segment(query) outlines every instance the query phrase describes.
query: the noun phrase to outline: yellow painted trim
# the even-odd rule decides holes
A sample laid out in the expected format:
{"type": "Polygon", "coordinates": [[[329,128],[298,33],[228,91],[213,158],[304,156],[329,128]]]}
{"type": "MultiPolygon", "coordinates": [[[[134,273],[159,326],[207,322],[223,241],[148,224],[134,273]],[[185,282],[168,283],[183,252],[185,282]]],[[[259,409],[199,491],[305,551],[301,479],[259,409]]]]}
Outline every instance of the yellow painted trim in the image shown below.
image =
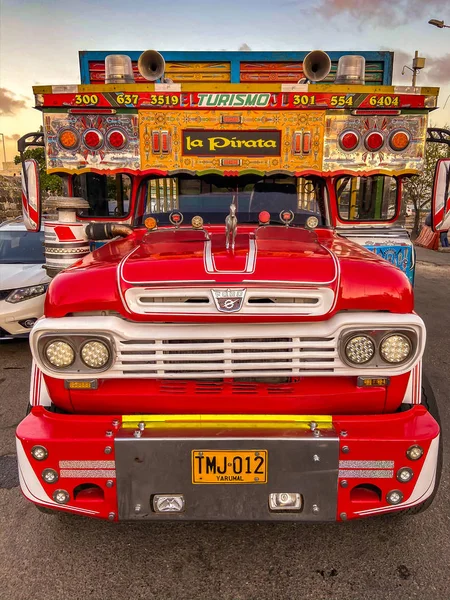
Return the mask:
{"type": "Polygon", "coordinates": [[[146,427],[155,428],[214,428],[228,426],[234,428],[283,428],[287,427],[305,429],[310,429],[311,422],[316,422],[319,429],[332,429],[332,416],[328,415],[259,415],[211,414],[207,415],[195,414],[189,415],[122,415],[122,427],[126,429],[136,429],[141,422],[145,423],[146,427]]]}
{"type": "MultiPolygon", "coordinates": [[[[181,83],[181,91],[186,92],[272,92],[282,92],[282,84],[252,83],[197,82],[193,83],[181,83]]],[[[329,84],[311,84],[308,88],[308,92],[338,93],[395,94],[395,86],[342,85],[329,84]]],[[[150,82],[146,84],[125,84],[127,86],[111,84],[89,84],[85,85],[75,84],[78,93],[89,92],[153,92],[155,89],[155,84],[150,82]]],[[[33,86],[33,90],[34,94],[52,94],[52,86],[33,86]]],[[[424,87],[420,89],[421,95],[438,95],[440,88],[432,87],[424,87]]]]}

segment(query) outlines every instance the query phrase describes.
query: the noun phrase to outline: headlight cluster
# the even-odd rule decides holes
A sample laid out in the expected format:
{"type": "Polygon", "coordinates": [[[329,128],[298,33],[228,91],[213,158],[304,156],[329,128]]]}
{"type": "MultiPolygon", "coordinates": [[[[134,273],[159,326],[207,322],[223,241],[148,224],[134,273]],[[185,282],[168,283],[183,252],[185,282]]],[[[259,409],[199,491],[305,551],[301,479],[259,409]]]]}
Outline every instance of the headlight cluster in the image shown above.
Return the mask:
{"type": "Polygon", "coordinates": [[[41,295],[45,293],[48,287],[48,284],[41,284],[39,285],[31,286],[20,288],[14,290],[7,296],[6,301],[10,303],[16,303],[24,301],[41,295]]]}
{"type": "Polygon", "coordinates": [[[343,348],[347,362],[356,365],[363,365],[371,361],[378,356],[376,351],[383,362],[393,365],[397,365],[405,362],[410,359],[413,353],[413,342],[406,334],[395,332],[386,334],[386,332],[380,331],[373,335],[356,333],[346,338],[343,348]]]}
{"type": "Polygon", "coordinates": [[[46,361],[50,366],[59,369],[67,369],[72,367],[71,371],[85,371],[85,367],[96,370],[100,370],[107,366],[111,359],[112,355],[111,349],[107,341],[96,339],[88,339],[74,336],[69,340],[57,339],[53,339],[43,346],[43,354],[46,361]]]}

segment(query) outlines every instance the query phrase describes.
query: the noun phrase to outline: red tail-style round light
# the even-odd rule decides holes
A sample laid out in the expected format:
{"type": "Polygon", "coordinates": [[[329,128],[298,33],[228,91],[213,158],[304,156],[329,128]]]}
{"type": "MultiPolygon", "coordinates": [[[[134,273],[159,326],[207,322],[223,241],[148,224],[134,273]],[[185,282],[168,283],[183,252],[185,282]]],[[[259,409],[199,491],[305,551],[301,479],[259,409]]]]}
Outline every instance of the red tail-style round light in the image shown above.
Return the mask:
{"type": "Polygon", "coordinates": [[[376,152],[376,151],[380,150],[383,145],[384,141],[384,137],[381,133],[377,131],[373,131],[367,135],[365,139],[365,143],[366,149],[372,152],[376,152]]]}
{"type": "Polygon", "coordinates": [[[93,130],[88,130],[84,135],[83,141],[85,145],[89,148],[94,150],[99,149],[103,142],[103,136],[99,131],[93,130]]]}
{"type": "Polygon", "coordinates": [[[107,136],[107,140],[109,145],[113,148],[116,149],[120,149],[124,147],[127,141],[125,136],[121,131],[117,130],[112,130],[114,131],[109,132],[107,136]]]}
{"type": "Polygon", "coordinates": [[[401,130],[393,132],[390,136],[389,141],[391,148],[395,151],[401,151],[407,148],[410,142],[410,134],[406,131],[401,130]]]}
{"type": "Polygon", "coordinates": [[[347,131],[342,133],[339,139],[339,143],[341,147],[344,151],[351,151],[355,149],[358,145],[359,141],[359,136],[356,132],[352,131],[347,131]]]}
{"type": "Polygon", "coordinates": [[[258,216],[259,222],[261,224],[266,224],[270,222],[270,213],[267,211],[261,211],[258,216]]]}

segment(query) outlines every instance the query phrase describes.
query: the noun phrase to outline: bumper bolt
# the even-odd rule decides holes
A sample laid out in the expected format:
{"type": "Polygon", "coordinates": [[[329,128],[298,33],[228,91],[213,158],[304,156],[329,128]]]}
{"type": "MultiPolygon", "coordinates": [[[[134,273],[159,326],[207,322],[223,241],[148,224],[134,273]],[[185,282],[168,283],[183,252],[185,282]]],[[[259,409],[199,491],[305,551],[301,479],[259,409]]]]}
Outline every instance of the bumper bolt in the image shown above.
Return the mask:
{"type": "Polygon", "coordinates": [[[134,430],[133,436],[137,438],[140,438],[142,434],[140,430],[136,430],[135,432],[134,430]]]}
{"type": "Polygon", "coordinates": [[[106,487],[108,488],[112,488],[114,484],[113,480],[107,480],[106,483],[106,487]]]}
{"type": "Polygon", "coordinates": [[[112,421],[112,425],[114,428],[118,428],[119,426],[119,420],[116,419],[112,421]]]}
{"type": "Polygon", "coordinates": [[[342,448],[342,452],[345,454],[349,453],[350,452],[350,448],[347,446],[343,446],[342,448]]]}
{"type": "Polygon", "coordinates": [[[105,437],[111,437],[113,436],[113,432],[111,431],[106,431],[105,435],[107,436],[105,437]]]}
{"type": "Polygon", "coordinates": [[[316,454],[314,455],[313,456],[313,460],[314,462],[318,462],[320,461],[320,457],[316,454]]]}
{"type": "Polygon", "coordinates": [[[341,431],[341,434],[339,434],[343,437],[347,437],[348,433],[347,431],[341,431]]]}
{"type": "Polygon", "coordinates": [[[108,520],[112,521],[113,520],[114,520],[116,515],[115,512],[110,512],[108,515],[108,520]]]}
{"type": "Polygon", "coordinates": [[[341,480],[340,485],[343,488],[347,488],[348,486],[348,481],[346,480],[341,480]]]}
{"type": "Polygon", "coordinates": [[[320,510],[318,505],[317,504],[313,504],[312,508],[312,512],[315,514],[318,514],[320,510]]]}
{"type": "Polygon", "coordinates": [[[341,520],[345,521],[346,519],[347,521],[347,513],[343,512],[339,514],[341,515],[340,516],[341,520]]]}
{"type": "Polygon", "coordinates": [[[104,450],[105,455],[106,454],[110,454],[112,451],[112,447],[110,446],[106,446],[104,450]]]}
{"type": "Polygon", "coordinates": [[[313,432],[313,436],[316,437],[320,437],[321,433],[320,435],[320,430],[318,429],[314,429],[313,432]]]}
{"type": "Polygon", "coordinates": [[[135,513],[137,513],[141,512],[142,507],[141,504],[136,504],[134,509],[135,513]]]}

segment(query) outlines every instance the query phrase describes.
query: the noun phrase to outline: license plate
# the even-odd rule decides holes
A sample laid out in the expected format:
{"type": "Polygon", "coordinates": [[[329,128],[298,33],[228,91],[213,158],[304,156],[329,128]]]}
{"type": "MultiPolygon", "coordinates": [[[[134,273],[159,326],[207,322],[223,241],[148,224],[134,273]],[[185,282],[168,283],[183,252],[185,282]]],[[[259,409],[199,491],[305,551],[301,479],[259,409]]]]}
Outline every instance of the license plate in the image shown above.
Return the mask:
{"type": "Polygon", "coordinates": [[[195,484],[238,484],[242,483],[251,484],[262,484],[267,483],[267,450],[231,451],[233,450],[192,450],[192,482],[195,484]]]}

